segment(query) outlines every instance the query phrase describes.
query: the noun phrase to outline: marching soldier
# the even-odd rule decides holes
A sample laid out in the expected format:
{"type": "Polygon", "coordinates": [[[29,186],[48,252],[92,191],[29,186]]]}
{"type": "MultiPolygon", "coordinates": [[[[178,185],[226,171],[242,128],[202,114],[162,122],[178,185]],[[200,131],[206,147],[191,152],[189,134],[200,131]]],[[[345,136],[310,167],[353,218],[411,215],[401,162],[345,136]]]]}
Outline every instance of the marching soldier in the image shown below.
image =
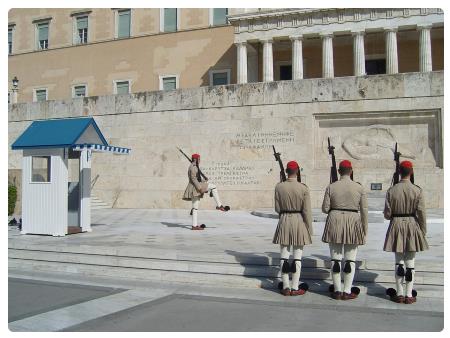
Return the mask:
{"type": "Polygon", "coordinates": [[[206,227],[205,224],[198,225],[197,221],[197,217],[200,199],[203,198],[204,193],[210,193],[214,199],[216,203],[216,209],[222,211],[229,211],[231,207],[222,205],[219,196],[217,189],[215,185],[207,181],[203,181],[199,171],[200,155],[198,154],[193,154],[191,158],[192,162],[188,170],[188,176],[189,182],[186,188],[183,196],[183,200],[192,201],[192,207],[191,211],[192,219],[192,226],[191,230],[202,230],[206,227]]]}
{"type": "Polygon", "coordinates": [[[384,217],[391,221],[387,231],[383,250],[389,252],[395,252],[395,272],[396,290],[389,288],[387,292],[393,302],[411,304],[416,302],[417,291],[413,290],[415,257],[416,252],[423,251],[428,249],[428,245],[425,237],[427,232],[425,202],[422,189],[418,186],[411,183],[410,178],[413,173],[413,164],[409,161],[402,161],[399,168],[401,180],[387,191],[386,196],[384,212],[384,217]],[[404,295],[403,282],[406,281],[406,298],[404,295]]]}
{"type": "Polygon", "coordinates": [[[322,238],[322,242],[329,243],[331,262],[331,272],[333,283],[330,287],[331,297],[340,300],[347,300],[356,298],[360,292],[359,288],[352,286],[356,268],[355,260],[358,246],[365,244],[366,240],[368,225],[368,209],[366,195],[363,187],[358,183],[351,181],[352,169],[351,161],[346,160],[342,160],[339,165],[340,180],[328,185],[325,192],[322,207],[324,213],[328,214],[322,238]],[[343,269],[344,275],[344,287],[342,293],[341,282],[341,273],[342,263],[344,263],[343,269]]]}
{"type": "Polygon", "coordinates": [[[278,183],[275,188],[275,209],[279,216],[279,221],[273,239],[273,244],[280,244],[280,263],[282,282],[282,288],[281,293],[285,296],[293,296],[302,295],[309,289],[306,283],[299,284],[301,269],[301,263],[303,246],[312,243],[311,238],[313,233],[312,224],[312,217],[309,188],[306,185],[297,181],[297,175],[299,168],[297,162],[292,161],[287,164],[286,173],[289,175],[286,181],[278,183]],[[289,265],[290,247],[293,246],[293,261],[289,265]],[[289,273],[292,272],[292,285],[289,285],[289,273]]]}

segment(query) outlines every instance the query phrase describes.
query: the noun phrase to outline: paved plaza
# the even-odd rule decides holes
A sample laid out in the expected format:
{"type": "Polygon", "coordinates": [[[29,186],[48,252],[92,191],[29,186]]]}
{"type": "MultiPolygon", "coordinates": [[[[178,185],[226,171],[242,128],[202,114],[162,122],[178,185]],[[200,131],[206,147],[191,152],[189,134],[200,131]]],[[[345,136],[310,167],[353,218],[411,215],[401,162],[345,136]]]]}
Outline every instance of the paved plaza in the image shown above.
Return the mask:
{"type": "Polygon", "coordinates": [[[418,303],[409,305],[391,303],[383,294],[386,287],[393,286],[393,255],[382,251],[383,242],[387,224],[378,211],[370,211],[368,243],[360,247],[358,255],[360,282],[355,282],[363,291],[358,299],[351,301],[337,301],[330,298],[326,291],[329,269],[320,263],[328,261],[328,246],[320,241],[325,218],[318,210],[314,210],[314,229],[313,244],[305,247],[303,276],[310,286],[310,292],[300,297],[283,297],[277,291],[278,247],[271,243],[277,221],[270,210],[220,212],[201,209],[200,220],[208,226],[205,231],[191,231],[189,214],[187,210],[104,209],[92,211],[93,231],[64,237],[21,235],[15,227],[9,227],[10,264],[9,327],[12,331],[304,331],[440,331],[443,327],[443,210],[429,210],[427,239],[431,249],[418,255],[416,260],[418,303]],[[49,256],[58,251],[59,260],[68,260],[61,265],[49,256]],[[30,250],[34,256],[48,254],[39,258],[22,256],[30,250]],[[43,291],[36,296],[36,288],[43,291]],[[84,256],[92,261],[84,262],[84,256]]]}

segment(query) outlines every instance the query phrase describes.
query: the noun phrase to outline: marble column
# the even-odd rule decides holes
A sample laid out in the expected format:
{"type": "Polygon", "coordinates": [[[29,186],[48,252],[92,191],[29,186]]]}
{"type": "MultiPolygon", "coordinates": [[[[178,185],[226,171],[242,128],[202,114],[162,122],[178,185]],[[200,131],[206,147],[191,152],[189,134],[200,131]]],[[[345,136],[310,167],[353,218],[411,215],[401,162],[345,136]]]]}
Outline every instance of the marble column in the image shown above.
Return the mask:
{"type": "Polygon", "coordinates": [[[298,35],[300,36],[290,36],[290,40],[292,41],[292,79],[294,80],[303,79],[303,63],[302,42],[303,38],[302,35],[298,35]]]}
{"type": "Polygon", "coordinates": [[[353,55],[354,71],[354,75],[357,76],[362,76],[366,75],[365,64],[365,55],[364,40],[364,36],[365,32],[363,31],[354,31],[353,33],[352,31],[353,39],[353,55]]]}
{"type": "Polygon", "coordinates": [[[239,42],[241,43],[236,43],[237,49],[237,82],[238,84],[242,84],[247,83],[247,43],[245,42],[239,42]]]}
{"type": "Polygon", "coordinates": [[[265,82],[269,82],[274,80],[273,73],[273,52],[272,45],[273,41],[272,39],[269,39],[260,41],[263,43],[263,81],[265,82]]]}
{"type": "Polygon", "coordinates": [[[419,60],[419,72],[432,72],[432,63],[431,42],[431,38],[430,33],[432,26],[430,25],[418,25],[417,28],[420,34],[419,41],[419,53],[420,51],[419,60]]]}
{"type": "Polygon", "coordinates": [[[394,74],[398,73],[398,63],[397,40],[397,28],[389,28],[385,30],[386,48],[386,74],[394,74]]]}
{"type": "Polygon", "coordinates": [[[331,33],[322,33],[320,35],[322,39],[322,77],[325,78],[333,78],[334,76],[333,50],[333,45],[332,40],[333,34],[331,33]]]}

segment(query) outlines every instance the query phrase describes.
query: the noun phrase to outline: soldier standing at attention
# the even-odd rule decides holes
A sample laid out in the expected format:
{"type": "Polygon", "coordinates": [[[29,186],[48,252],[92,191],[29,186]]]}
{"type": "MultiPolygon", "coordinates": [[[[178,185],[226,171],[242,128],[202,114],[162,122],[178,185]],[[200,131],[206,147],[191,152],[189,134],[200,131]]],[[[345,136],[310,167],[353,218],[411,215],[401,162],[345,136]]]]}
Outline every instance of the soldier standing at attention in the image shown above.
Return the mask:
{"type": "Polygon", "coordinates": [[[297,181],[297,175],[299,170],[299,166],[296,161],[292,161],[287,164],[286,173],[289,175],[286,181],[278,183],[275,188],[275,210],[279,215],[279,220],[272,243],[280,245],[280,263],[282,282],[283,286],[281,292],[285,296],[292,296],[303,295],[307,290],[309,286],[305,283],[299,284],[301,269],[301,262],[303,246],[312,243],[311,238],[313,233],[310,195],[308,187],[304,184],[297,181]],[[294,258],[291,264],[289,264],[290,246],[292,246],[294,258]],[[289,283],[289,272],[292,272],[292,287],[289,283]]]}
{"type": "Polygon", "coordinates": [[[199,171],[200,155],[198,154],[193,154],[191,157],[192,161],[189,167],[188,172],[188,177],[189,181],[183,196],[183,200],[192,201],[192,207],[191,211],[192,219],[192,226],[191,230],[202,230],[206,227],[204,224],[198,225],[197,220],[198,211],[200,199],[203,197],[203,194],[209,192],[215,200],[216,204],[216,209],[222,211],[229,211],[231,207],[222,205],[219,196],[217,189],[215,185],[207,181],[203,181],[199,171]]]}
{"type": "Polygon", "coordinates": [[[329,243],[332,266],[332,276],[333,284],[330,288],[332,298],[345,300],[357,298],[360,289],[352,286],[356,268],[355,260],[358,246],[365,244],[366,240],[368,225],[368,209],[366,195],[363,187],[359,183],[351,181],[352,167],[351,162],[347,160],[342,160],[339,165],[340,180],[330,184],[326,189],[322,206],[322,212],[328,214],[322,238],[322,242],[329,243]],[[344,288],[342,293],[341,282],[341,268],[343,255],[344,257],[344,288]]]}
{"type": "Polygon", "coordinates": [[[387,191],[386,196],[384,212],[384,217],[391,221],[387,231],[383,251],[395,252],[395,263],[396,267],[395,272],[396,290],[391,288],[386,291],[392,301],[399,303],[411,304],[415,302],[417,293],[413,288],[414,278],[415,273],[414,270],[415,256],[416,252],[423,251],[428,249],[428,245],[425,237],[427,232],[425,203],[422,189],[418,186],[411,183],[410,178],[413,173],[413,164],[409,161],[404,161],[400,163],[400,174],[401,180],[387,191]],[[406,279],[406,298],[404,295],[403,283],[406,279]]]}

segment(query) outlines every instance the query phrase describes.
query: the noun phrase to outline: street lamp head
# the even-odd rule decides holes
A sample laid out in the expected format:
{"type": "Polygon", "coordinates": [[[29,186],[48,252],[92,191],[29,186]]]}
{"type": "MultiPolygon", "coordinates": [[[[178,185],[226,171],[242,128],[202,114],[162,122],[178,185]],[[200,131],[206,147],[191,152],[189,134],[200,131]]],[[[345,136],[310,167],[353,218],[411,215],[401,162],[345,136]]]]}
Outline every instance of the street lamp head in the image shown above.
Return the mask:
{"type": "Polygon", "coordinates": [[[18,87],[19,81],[16,76],[12,79],[12,85],[14,89],[17,89],[18,87]]]}

